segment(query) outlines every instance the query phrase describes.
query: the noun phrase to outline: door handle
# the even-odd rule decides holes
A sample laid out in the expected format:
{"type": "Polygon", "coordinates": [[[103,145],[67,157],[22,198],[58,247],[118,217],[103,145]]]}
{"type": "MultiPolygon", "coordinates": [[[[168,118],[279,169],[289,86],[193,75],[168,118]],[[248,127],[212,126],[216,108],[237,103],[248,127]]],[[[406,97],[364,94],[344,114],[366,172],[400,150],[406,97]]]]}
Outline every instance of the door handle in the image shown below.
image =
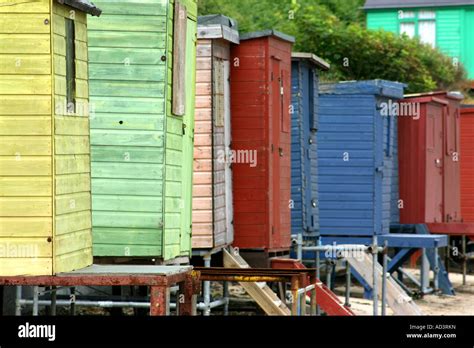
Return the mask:
{"type": "Polygon", "coordinates": [[[436,159],[435,162],[436,167],[440,168],[442,164],[441,159],[436,159]]]}
{"type": "Polygon", "coordinates": [[[283,157],[283,150],[280,146],[279,148],[279,156],[282,157],[283,157]]]}

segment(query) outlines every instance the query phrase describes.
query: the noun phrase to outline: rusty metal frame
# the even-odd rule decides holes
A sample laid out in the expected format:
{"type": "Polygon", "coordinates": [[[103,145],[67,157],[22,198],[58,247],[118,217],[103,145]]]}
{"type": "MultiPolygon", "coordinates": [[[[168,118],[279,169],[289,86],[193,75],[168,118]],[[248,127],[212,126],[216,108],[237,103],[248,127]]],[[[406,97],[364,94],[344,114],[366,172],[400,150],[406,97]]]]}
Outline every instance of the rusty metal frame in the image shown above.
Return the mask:
{"type": "Polygon", "coordinates": [[[195,315],[195,296],[200,290],[200,281],[199,283],[200,272],[190,270],[181,273],[168,275],[144,274],[137,275],[131,274],[89,274],[45,276],[18,276],[0,277],[0,285],[15,286],[62,286],[66,287],[85,286],[150,286],[150,316],[168,315],[169,309],[168,289],[175,284],[179,286],[178,314],[187,316],[191,315],[195,315]]]}

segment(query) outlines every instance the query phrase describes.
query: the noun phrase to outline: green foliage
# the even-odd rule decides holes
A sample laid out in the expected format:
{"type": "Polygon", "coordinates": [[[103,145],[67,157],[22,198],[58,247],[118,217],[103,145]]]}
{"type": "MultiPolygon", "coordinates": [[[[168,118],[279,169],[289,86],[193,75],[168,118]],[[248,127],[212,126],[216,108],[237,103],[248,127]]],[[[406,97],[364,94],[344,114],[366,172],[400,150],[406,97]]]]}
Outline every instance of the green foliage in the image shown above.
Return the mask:
{"type": "Polygon", "coordinates": [[[466,76],[463,67],[454,67],[450,58],[416,39],[411,39],[405,36],[401,37],[384,31],[369,31],[365,30],[364,13],[360,9],[364,0],[205,0],[200,0],[200,14],[222,13],[238,21],[241,32],[245,32],[273,28],[294,36],[296,40],[295,50],[314,53],[331,63],[331,70],[322,78],[328,81],[349,80],[384,79],[403,82],[409,85],[407,92],[423,92],[440,89],[456,88],[463,84],[466,76]]]}

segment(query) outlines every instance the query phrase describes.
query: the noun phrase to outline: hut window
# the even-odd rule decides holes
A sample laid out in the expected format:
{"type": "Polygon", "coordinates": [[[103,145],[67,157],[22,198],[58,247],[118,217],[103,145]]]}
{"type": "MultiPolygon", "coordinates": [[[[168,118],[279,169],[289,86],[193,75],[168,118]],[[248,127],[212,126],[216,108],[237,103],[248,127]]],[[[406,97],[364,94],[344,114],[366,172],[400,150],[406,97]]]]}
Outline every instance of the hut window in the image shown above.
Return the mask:
{"type": "Polygon", "coordinates": [[[436,17],[436,13],[433,11],[420,11],[418,14],[418,34],[421,41],[434,47],[436,43],[436,23],[435,21],[436,17]]]}
{"type": "Polygon", "coordinates": [[[76,56],[75,51],[75,25],[73,20],[69,19],[65,19],[66,29],[66,91],[67,109],[69,113],[74,113],[75,111],[76,84],[76,75],[75,60],[76,56]]]}
{"type": "Polygon", "coordinates": [[[185,116],[186,92],[186,57],[187,35],[187,8],[179,2],[176,2],[174,12],[174,32],[173,55],[173,96],[172,111],[174,115],[181,116],[185,116]]]}
{"type": "Polygon", "coordinates": [[[415,27],[415,23],[413,22],[405,22],[400,24],[400,33],[402,34],[406,34],[408,37],[413,38],[415,37],[416,32],[415,27]]]}
{"type": "Polygon", "coordinates": [[[400,11],[399,14],[400,29],[399,30],[400,34],[405,34],[411,38],[419,37],[422,42],[430,45],[435,48],[436,42],[436,12],[431,10],[421,10],[417,12],[413,11],[400,11]]]}

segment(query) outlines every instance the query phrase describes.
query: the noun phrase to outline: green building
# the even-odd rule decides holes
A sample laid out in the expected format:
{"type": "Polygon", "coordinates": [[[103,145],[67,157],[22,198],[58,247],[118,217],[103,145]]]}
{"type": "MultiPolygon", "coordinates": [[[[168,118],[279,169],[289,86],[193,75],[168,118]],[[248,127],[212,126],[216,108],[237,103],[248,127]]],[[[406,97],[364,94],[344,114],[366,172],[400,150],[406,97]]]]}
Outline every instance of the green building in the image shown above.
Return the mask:
{"type": "Polygon", "coordinates": [[[91,119],[91,164],[93,251],[95,257],[144,257],[164,261],[190,256],[191,250],[192,179],[196,58],[197,0],[97,0],[97,4],[103,6],[102,21],[90,20],[88,24],[91,119]]]}
{"type": "Polygon", "coordinates": [[[462,63],[468,72],[469,79],[474,79],[474,0],[367,0],[364,8],[367,13],[367,25],[369,29],[382,29],[399,34],[404,33],[411,37],[419,37],[421,41],[436,47],[453,58],[453,64],[462,63]]]}

